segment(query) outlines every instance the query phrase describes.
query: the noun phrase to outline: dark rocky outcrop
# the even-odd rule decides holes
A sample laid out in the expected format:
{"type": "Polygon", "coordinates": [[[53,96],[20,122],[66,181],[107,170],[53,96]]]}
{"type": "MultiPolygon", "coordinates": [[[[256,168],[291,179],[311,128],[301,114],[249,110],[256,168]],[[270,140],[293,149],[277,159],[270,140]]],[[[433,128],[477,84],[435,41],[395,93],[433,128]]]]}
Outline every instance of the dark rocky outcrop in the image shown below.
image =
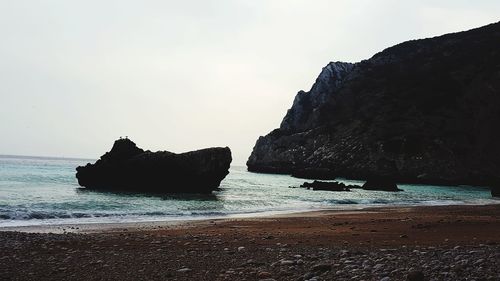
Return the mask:
{"type": "Polygon", "coordinates": [[[323,70],[309,92],[299,92],[279,128],[258,139],[247,164],[249,171],[304,175],[318,173],[354,179],[368,179],[382,175],[390,178],[395,182],[490,185],[492,178],[500,173],[500,129],[500,43],[500,22],[480,28],[427,39],[405,42],[387,49],[367,60],[352,64],[341,62],[330,62],[323,70]]]}
{"type": "Polygon", "coordinates": [[[111,151],[104,154],[96,163],[78,167],[76,176],[80,185],[90,189],[132,191],[162,193],[210,193],[218,188],[221,182],[227,174],[232,159],[230,148],[210,148],[178,154],[165,151],[152,152],[143,150],[137,147],[135,143],[128,139],[120,139],[115,141],[111,151]]]}
{"type": "Polygon", "coordinates": [[[305,182],[299,187],[316,190],[333,191],[349,191],[352,189],[357,189],[383,191],[391,191],[389,192],[401,191],[393,181],[389,179],[380,177],[369,179],[363,186],[355,185],[347,185],[343,183],[334,181],[320,181],[316,180],[312,182],[305,182]]]}
{"type": "Polygon", "coordinates": [[[362,187],[362,189],[367,190],[391,191],[393,192],[398,191],[402,191],[402,190],[398,188],[397,184],[392,180],[389,178],[379,177],[375,177],[367,180],[365,184],[362,187]]]}

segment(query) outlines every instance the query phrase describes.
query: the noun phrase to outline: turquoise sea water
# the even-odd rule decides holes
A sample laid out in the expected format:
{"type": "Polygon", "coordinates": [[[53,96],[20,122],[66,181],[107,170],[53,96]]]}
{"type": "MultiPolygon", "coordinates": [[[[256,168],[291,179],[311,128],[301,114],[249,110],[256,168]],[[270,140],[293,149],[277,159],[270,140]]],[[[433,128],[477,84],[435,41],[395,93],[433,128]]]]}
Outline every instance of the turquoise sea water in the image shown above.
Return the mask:
{"type": "MultiPolygon", "coordinates": [[[[75,176],[75,167],[94,161],[85,160],[5,156],[0,156],[0,227],[25,225],[102,222],[122,222],[191,219],[214,217],[239,216],[331,208],[345,209],[389,205],[431,205],[500,203],[491,197],[489,189],[478,187],[444,187],[421,185],[398,185],[405,191],[394,193],[375,191],[354,190],[349,192],[312,191],[300,188],[293,189],[288,186],[297,186],[306,181],[284,175],[274,175],[250,173],[243,167],[231,167],[230,174],[222,181],[221,190],[211,195],[168,195],[158,196],[143,194],[125,194],[89,191],[78,186],[75,176]]],[[[345,180],[344,182],[362,184],[363,182],[345,180]]]]}

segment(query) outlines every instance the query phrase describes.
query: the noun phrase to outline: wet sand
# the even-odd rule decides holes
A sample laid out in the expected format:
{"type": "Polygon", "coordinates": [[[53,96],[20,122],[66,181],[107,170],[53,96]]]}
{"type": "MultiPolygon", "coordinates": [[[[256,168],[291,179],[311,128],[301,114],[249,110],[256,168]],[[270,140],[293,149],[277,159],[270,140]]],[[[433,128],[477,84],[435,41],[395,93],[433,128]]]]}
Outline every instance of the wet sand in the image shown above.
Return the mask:
{"type": "Polygon", "coordinates": [[[0,232],[0,280],[261,280],[406,280],[408,274],[424,274],[427,280],[499,280],[500,272],[500,205],[479,206],[450,206],[375,208],[352,211],[322,211],[253,218],[207,220],[200,221],[50,226],[17,228],[0,232]]]}

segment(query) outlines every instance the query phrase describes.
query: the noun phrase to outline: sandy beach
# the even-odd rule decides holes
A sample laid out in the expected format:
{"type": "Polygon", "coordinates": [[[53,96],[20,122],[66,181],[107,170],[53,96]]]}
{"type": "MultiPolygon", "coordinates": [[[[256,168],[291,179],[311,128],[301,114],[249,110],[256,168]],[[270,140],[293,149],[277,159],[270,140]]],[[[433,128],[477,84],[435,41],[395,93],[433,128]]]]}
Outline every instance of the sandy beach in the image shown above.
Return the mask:
{"type": "Polygon", "coordinates": [[[500,205],[479,206],[451,206],[374,208],[355,211],[322,211],[254,218],[205,220],[201,221],[59,226],[29,227],[0,232],[1,247],[0,280],[366,280],[407,280],[408,275],[418,277],[423,274],[427,280],[499,280],[500,240],[500,205]]]}

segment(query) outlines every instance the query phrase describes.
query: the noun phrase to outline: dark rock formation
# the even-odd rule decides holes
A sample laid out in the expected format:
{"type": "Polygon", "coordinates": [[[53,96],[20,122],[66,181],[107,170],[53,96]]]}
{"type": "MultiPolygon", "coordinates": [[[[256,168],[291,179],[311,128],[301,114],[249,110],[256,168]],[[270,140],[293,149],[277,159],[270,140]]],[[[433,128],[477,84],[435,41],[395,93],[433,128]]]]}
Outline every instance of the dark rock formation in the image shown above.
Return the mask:
{"type": "Polygon", "coordinates": [[[382,175],[396,182],[489,185],[493,176],[500,174],[500,129],[500,35],[500,22],[476,29],[427,39],[409,41],[387,49],[362,62],[352,64],[341,62],[332,62],[325,67],[309,92],[299,92],[279,128],[258,139],[247,164],[249,171],[294,174],[313,174],[315,169],[320,173],[355,179],[368,179],[382,175]]]}
{"type": "Polygon", "coordinates": [[[135,143],[128,139],[120,139],[115,141],[111,151],[104,154],[96,163],[78,167],[76,176],[80,185],[90,189],[115,190],[162,193],[210,193],[218,188],[221,182],[227,174],[232,159],[230,148],[209,148],[180,154],[164,151],[155,152],[145,151],[137,147],[135,143]]]}
{"type": "Polygon", "coordinates": [[[316,190],[333,191],[350,191],[350,189],[355,188],[361,188],[361,186],[353,185],[346,185],[343,183],[338,182],[334,182],[316,181],[316,180],[311,183],[307,182],[305,182],[299,187],[316,190]]]}
{"type": "Polygon", "coordinates": [[[392,192],[397,191],[403,191],[397,187],[396,183],[387,178],[379,177],[369,179],[363,186],[353,185],[346,185],[343,183],[334,181],[330,182],[316,180],[312,182],[305,182],[299,187],[316,190],[335,191],[349,191],[352,189],[375,190],[380,191],[388,191],[392,192]]]}
{"type": "Polygon", "coordinates": [[[398,188],[396,183],[390,179],[389,178],[379,177],[375,177],[367,180],[367,181],[362,187],[362,189],[367,190],[391,191],[402,191],[402,190],[398,188]]]}

